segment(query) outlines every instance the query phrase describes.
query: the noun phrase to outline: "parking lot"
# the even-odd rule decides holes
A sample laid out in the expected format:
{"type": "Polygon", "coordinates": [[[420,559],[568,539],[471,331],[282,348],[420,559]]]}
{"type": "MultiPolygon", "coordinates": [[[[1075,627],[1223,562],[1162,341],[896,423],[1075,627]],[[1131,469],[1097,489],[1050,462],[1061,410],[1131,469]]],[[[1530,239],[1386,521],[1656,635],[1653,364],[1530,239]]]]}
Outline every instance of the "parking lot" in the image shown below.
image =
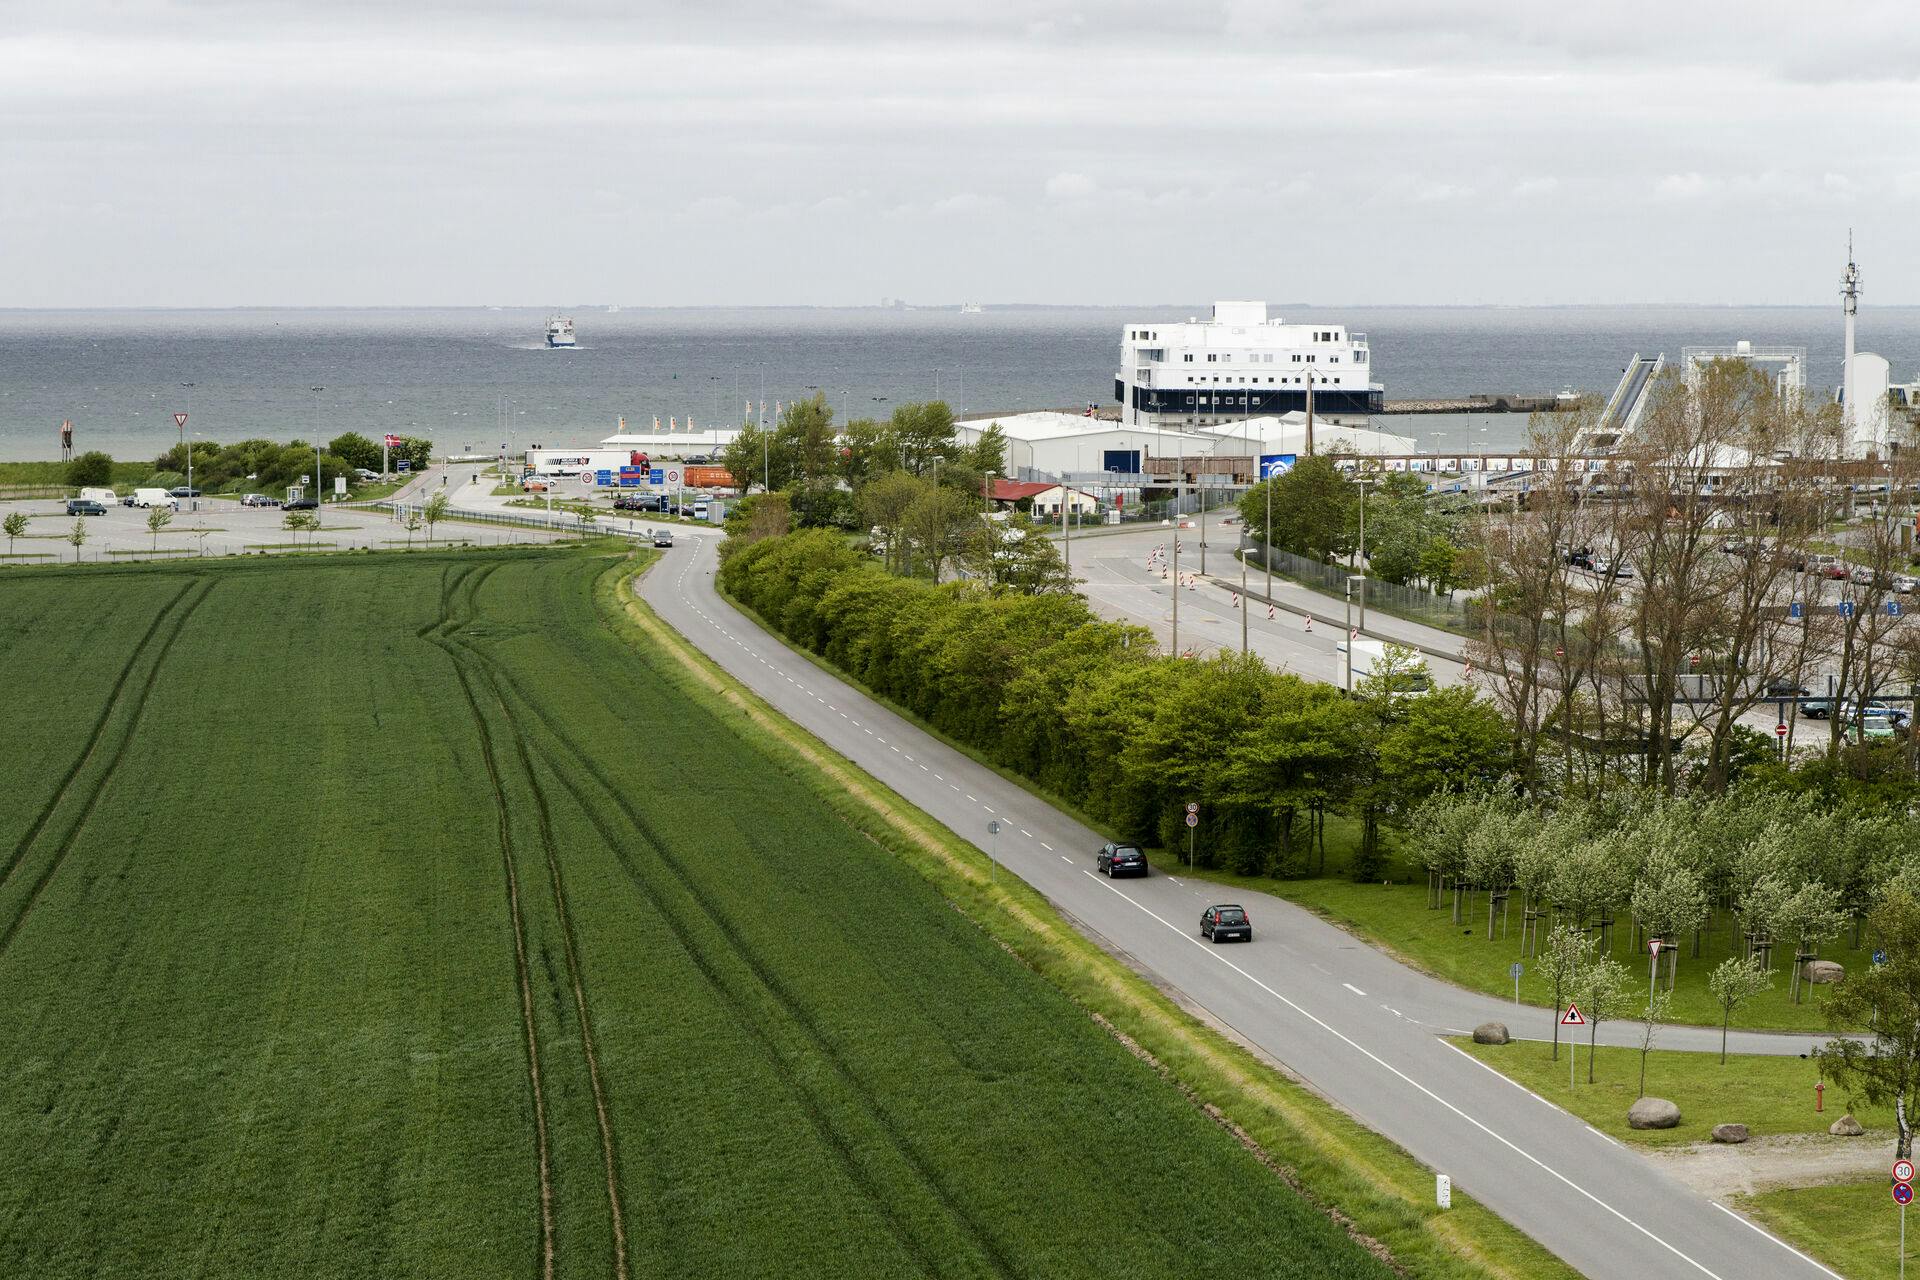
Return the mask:
{"type": "MultiPolygon", "coordinates": [[[[0,563],[99,562],[167,558],[409,546],[409,534],[385,511],[329,506],[321,509],[319,530],[296,533],[283,527],[284,513],[278,508],[246,508],[227,498],[201,498],[195,511],[187,500],[157,534],[148,528],[148,510],[115,505],[99,516],[68,517],[62,500],[28,500],[0,504],[0,516],[18,511],[28,516],[28,529],[8,547],[0,541],[0,563]],[[67,540],[78,519],[88,535],[78,550],[67,540]]],[[[433,544],[491,545],[549,541],[567,535],[540,530],[478,525],[448,519],[435,526],[433,544]]],[[[424,526],[410,538],[414,547],[428,545],[424,526]]]]}

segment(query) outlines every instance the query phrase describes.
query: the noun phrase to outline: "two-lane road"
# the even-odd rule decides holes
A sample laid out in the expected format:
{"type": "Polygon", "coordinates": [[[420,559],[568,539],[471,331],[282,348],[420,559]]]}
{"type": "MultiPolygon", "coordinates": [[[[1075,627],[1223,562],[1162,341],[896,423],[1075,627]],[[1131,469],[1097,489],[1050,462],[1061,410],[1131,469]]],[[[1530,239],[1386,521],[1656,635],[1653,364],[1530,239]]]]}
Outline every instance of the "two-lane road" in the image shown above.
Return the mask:
{"type": "MultiPolygon", "coordinates": [[[[1544,1017],[1416,974],[1302,909],[1266,895],[1236,892],[1256,923],[1254,944],[1213,947],[1196,936],[1200,910],[1219,893],[1174,874],[1116,883],[1094,873],[1091,853],[1103,837],[903,720],[793,652],[723,601],[713,587],[716,538],[685,539],[642,579],[641,594],[666,621],[787,716],[1021,876],[1102,941],[1199,1005],[1331,1099],[1441,1172],[1587,1275],[1597,1277],[1811,1277],[1831,1274],[1737,1215],[1661,1174],[1644,1159],[1470,1058],[1435,1034],[1503,1015],[1518,1031],[1545,1034],[1544,1017]],[[1002,823],[997,840],[986,833],[989,818],[1002,823]]],[[[1805,1043],[1753,1035],[1740,1047],[1794,1052],[1805,1043]]],[[[1675,1030],[1662,1043],[1682,1047],[1688,1034],[1675,1030]]]]}

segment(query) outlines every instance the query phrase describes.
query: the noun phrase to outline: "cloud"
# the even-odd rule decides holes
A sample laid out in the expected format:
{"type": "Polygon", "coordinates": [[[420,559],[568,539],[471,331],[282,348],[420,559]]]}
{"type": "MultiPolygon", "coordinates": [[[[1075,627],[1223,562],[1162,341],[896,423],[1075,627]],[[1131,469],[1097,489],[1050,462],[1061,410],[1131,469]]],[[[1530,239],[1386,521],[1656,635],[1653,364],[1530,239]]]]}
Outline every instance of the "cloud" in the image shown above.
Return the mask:
{"type": "Polygon", "coordinates": [[[1086,175],[1075,172],[1062,172],[1053,175],[1047,179],[1044,187],[1046,197],[1051,201],[1066,202],[1090,200],[1098,193],[1097,184],[1086,175]]]}

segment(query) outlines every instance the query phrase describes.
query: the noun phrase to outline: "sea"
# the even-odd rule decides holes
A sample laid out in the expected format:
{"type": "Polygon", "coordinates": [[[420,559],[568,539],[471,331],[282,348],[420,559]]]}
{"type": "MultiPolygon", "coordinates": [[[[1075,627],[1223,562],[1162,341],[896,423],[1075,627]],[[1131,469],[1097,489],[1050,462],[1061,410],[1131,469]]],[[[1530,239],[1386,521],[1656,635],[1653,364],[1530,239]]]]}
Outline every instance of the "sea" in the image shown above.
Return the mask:
{"type": "MultiPolygon", "coordinates": [[[[945,307],[574,308],[578,349],[546,350],[544,308],[138,310],[0,310],[0,461],[57,457],[59,424],[73,422],[76,450],[100,449],[121,458],[149,458],[179,440],[174,414],[189,414],[186,430],[205,439],[325,440],[348,430],[427,436],[442,453],[590,444],[627,427],[733,425],[766,406],[824,393],[839,419],[886,416],[898,404],[941,397],[965,414],[1110,405],[1120,332],[1129,325],[1207,316],[1208,304],[1096,307],[986,305],[978,314],[945,307]]],[[[1832,306],[1360,307],[1273,305],[1287,321],[1333,321],[1370,335],[1374,373],[1392,400],[1490,393],[1609,392],[1634,353],[1668,352],[1693,344],[1805,345],[1811,382],[1823,394],[1839,380],[1843,335],[1838,299],[1832,306]]],[[[1523,414],[1394,415],[1378,422],[1435,452],[1511,449],[1525,441],[1523,414]]],[[[1920,368],[1920,307],[1862,308],[1857,345],[1888,357],[1900,382],[1920,368]]]]}

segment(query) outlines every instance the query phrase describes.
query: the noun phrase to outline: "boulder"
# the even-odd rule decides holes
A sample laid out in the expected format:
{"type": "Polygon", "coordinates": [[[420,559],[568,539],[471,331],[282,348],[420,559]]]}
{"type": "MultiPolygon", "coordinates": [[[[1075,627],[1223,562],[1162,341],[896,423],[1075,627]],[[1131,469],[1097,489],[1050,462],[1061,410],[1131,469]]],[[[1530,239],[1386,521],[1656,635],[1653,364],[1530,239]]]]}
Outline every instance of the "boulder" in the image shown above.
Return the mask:
{"type": "Polygon", "coordinates": [[[1673,1101],[1652,1097],[1643,1097],[1634,1103],[1630,1109],[1628,1119],[1630,1127],[1636,1130],[1669,1129],[1676,1127],[1682,1116],[1679,1108],[1673,1101]]]}
{"type": "Polygon", "coordinates": [[[1841,963],[1829,960],[1812,960],[1803,965],[1802,977],[1808,982],[1818,984],[1832,984],[1844,980],[1845,969],[1841,963]]]}
{"type": "Polygon", "coordinates": [[[1711,1132],[1712,1142],[1726,1144],[1738,1144],[1748,1142],[1750,1135],[1748,1126],[1738,1123],[1724,1123],[1715,1126],[1711,1132]]]}
{"type": "Polygon", "coordinates": [[[1832,1123],[1829,1128],[1830,1135],[1846,1137],[1861,1136],[1865,1133],[1860,1123],[1849,1113],[1832,1123]]]}
{"type": "Polygon", "coordinates": [[[1472,1038],[1475,1043],[1491,1045],[1503,1045],[1509,1043],[1510,1039],[1509,1031],[1505,1024],[1495,1021],[1491,1021],[1477,1026],[1472,1033],[1472,1038]]]}

